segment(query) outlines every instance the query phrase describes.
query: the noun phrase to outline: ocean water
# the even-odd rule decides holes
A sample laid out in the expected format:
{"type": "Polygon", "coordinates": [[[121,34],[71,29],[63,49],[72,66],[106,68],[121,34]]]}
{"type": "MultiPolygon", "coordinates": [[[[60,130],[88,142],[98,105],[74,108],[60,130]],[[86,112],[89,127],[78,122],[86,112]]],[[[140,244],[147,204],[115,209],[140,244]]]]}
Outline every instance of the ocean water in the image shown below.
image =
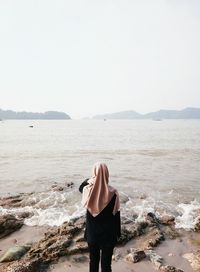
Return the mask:
{"type": "MultiPolygon", "coordinates": [[[[80,205],[81,198],[78,187],[85,178],[90,177],[93,164],[98,161],[106,162],[110,171],[110,183],[118,189],[122,197],[126,196],[129,200],[121,206],[122,214],[132,219],[135,213],[139,214],[139,221],[147,210],[159,214],[167,213],[176,215],[176,227],[188,229],[193,227],[196,219],[200,212],[200,120],[165,120],[161,121],[143,120],[90,120],[44,121],[40,120],[20,121],[0,121],[0,196],[16,194],[23,192],[34,192],[25,200],[24,207],[19,209],[33,212],[33,216],[25,221],[27,225],[60,225],[66,220],[84,213],[84,209],[80,205]],[[71,189],[67,189],[62,192],[53,192],[50,188],[54,182],[63,184],[67,182],[73,182],[75,186],[71,189]],[[33,128],[28,127],[33,124],[33,128]]],[[[13,210],[7,210],[0,207],[0,213],[14,212],[13,210]]]]}

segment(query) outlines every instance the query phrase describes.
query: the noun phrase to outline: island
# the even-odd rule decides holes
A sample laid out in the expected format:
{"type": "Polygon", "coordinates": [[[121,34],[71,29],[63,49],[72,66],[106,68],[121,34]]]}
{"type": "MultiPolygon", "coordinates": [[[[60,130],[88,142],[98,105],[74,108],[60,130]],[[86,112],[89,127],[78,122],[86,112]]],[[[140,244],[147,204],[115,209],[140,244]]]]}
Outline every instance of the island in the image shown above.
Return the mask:
{"type": "Polygon", "coordinates": [[[43,113],[35,112],[28,112],[24,111],[18,112],[10,110],[4,110],[0,109],[0,120],[35,120],[33,119],[37,120],[41,119],[42,120],[70,120],[71,118],[69,115],[63,112],[51,111],[47,111],[43,113]]]}
{"type": "Polygon", "coordinates": [[[97,115],[92,118],[94,119],[104,119],[102,120],[109,119],[151,119],[155,120],[170,119],[200,119],[200,108],[195,108],[189,107],[182,110],[161,110],[144,114],[137,113],[137,112],[132,110],[128,111],[124,111],[106,114],[97,115]]]}

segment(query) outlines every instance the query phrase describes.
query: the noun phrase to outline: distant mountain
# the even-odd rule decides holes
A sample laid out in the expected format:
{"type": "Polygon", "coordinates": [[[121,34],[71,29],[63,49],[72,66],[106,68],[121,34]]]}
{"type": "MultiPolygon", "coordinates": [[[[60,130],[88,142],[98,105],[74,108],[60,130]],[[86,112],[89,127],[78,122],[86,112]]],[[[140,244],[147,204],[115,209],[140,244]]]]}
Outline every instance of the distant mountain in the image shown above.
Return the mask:
{"type": "Polygon", "coordinates": [[[141,114],[134,111],[125,111],[108,114],[97,115],[92,118],[97,119],[200,119],[200,108],[195,108],[189,107],[182,110],[160,110],[155,112],[151,112],[146,114],[141,114]]]}
{"type": "Polygon", "coordinates": [[[189,107],[191,108],[186,108],[182,110],[161,110],[156,112],[152,112],[144,115],[143,114],[144,118],[150,118],[157,119],[155,118],[168,119],[199,119],[200,117],[200,108],[193,108],[189,107]]]}
{"type": "Polygon", "coordinates": [[[135,111],[121,111],[123,112],[118,112],[109,114],[97,115],[92,118],[96,119],[141,119],[142,117],[143,116],[135,111]]]}
{"type": "Polygon", "coordinates": [[[51,111],[48,111],[43,113],[33,112],[27,112],[23,111],[21,112],[17,112],[10,110],[4,110],[0,109],[0,119],[4,120],[6,119],[25,120],[37,119],[52,120],[68,120],[72,118],[64,112],[51,111]]]}

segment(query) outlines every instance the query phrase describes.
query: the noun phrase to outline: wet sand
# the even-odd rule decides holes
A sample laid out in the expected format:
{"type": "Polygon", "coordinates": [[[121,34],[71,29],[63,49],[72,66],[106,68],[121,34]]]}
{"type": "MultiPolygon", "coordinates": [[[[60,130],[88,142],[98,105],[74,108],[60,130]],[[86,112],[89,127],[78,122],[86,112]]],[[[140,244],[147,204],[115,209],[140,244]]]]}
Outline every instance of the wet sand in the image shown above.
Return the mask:
{"type": "MultiPolygon", "coordinates": [[[[183,231],[182,236],[173,240],[169,239],[165,241],[160,245],[153,249],[157,254],[164,258],[164,264],[176,266],[174,267],[181,269],[185,272],[193,272],[190,263],[182,256],[186,253],[194,252],[200,248],[200,233],[189,232],[183,231]]],[[[6,250],[14,245],[23,245],[27,243],[34,242],[39,240],[43,237],[44,233],[50,229],[50,227],[31,227],[23,226],[20,230],[15,232],[8,236],[0,240],[0,255],[2,255],[6,250]]],[[[124,260],[124,257],[127,253],[127,248],[134,247],[140,244],[141,236],[139,238],[132,240],[122,247],[118,247],[121,253],[121,258],[117,261],[113,260],[113,272],[153,272],[158,271],[152,263],[146,259],[138,263],[130,263],[124,260]]],[[[51,264],[48,271],[53,272],[89,272],[89,261],[88,254],[79,254],[69,257],[63,257],[59,259],[58,263],[51,264]],[[74,256],[82,256],[86,256],[86,261],[82,262],[77,262],[77,260],[74,260],[74,256]]],[[[5,272],[4,268],[4,264],[0,264],[0,271],[5,272]]]]}

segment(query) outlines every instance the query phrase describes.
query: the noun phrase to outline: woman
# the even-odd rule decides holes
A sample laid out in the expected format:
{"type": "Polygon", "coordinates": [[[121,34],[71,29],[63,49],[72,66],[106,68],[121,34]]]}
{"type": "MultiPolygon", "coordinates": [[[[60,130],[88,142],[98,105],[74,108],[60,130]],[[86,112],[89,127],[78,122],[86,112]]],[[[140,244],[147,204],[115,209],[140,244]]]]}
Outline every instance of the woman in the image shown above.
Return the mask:
{"type": "Polygon", "coordinates": [[[109,185],[109,172],[106,164],[102,163],[96,163],[93,168],[93,172],[91,178],[84,181],[79,188],[79,192],[83,193],[82,198],[82,202],[83,206],[87,208],[86,219],[86,224],[85,237],[88,243],[90,256],[90,272],[98,272],[99,270],[100,252],[101,254],[101,272],[112,272],[111,265],[112,257],[114,246],[116,245],[117,241],[121,234],[120,220],[119,201],[119,196],[117,190],[109,185]]]}

